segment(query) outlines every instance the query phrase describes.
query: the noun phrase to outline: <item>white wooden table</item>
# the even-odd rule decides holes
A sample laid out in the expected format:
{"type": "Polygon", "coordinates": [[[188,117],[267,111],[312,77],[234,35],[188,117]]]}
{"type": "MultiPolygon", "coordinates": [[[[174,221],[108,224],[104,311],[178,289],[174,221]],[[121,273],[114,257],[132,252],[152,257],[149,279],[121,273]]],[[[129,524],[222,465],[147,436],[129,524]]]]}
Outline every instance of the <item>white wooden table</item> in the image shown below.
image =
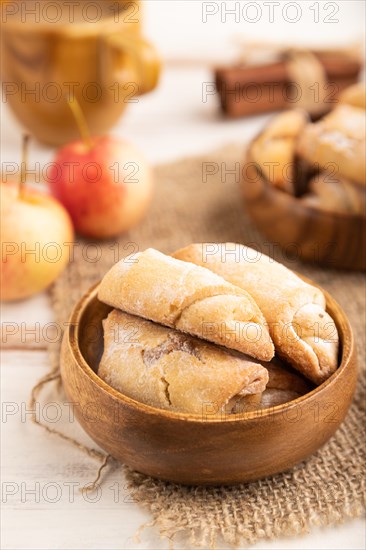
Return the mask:
{"type": "MultiPolygon", "coordinates": [[[[1,427],[2,507],[1,547],[5,549],[124,549],[143,548],[158,549],[168,548],[168,541],[161,540],[153,530],[143,532],[141,545],[134,541],[134,535],[139,526],[151,518],[133,502],[133,495],[129,495],[119,473],[113,470],[107,476],[100,492],[96,497],[84,495],[78,490],[93,478],[97,463],[55,437],[50,437],[30,422],[27,406],[30,388],[49,368],[45,348],[28,344],[18,346],[9,341],[3,346],[1,367],[2,419],[1,427]]],[[[202,83],[212,80],[209,70],[201,67],[171,68],[165,71],[159,89],[132,106],[114,132],[132,141],[143,149],[148,158],[154,163],[210,150],[222,144],[238,141],[244,142],[263,126],[266,116],[236,121],[223,121],[217,114],[215,97],[206,103],[202,103],[202,83]]],[[[197,46],[205,35],[205,54],[210,50],[209,35],[213,52],[218,52],[216,36],[218,26],[210,33],[198,17],[202,2],[160,2],[153,0],[147,4],[147,20],[149,33],[167,54],[175,54],[181,50],[182,37],[175,42],[174,23],[181,29],[190,22],[197,46]],[[168,20],[171,24],[166,34],[160,32],[168,20]]],[[[256,549],[361,549],[365,547],[365,521],[353,519],[342,526],[315,530],[306,537],[259,543],[256,549]]],[[[53,315],[45,293],[26,301],[2,307],[2,323],[24,323],[23,331],[39,323],[41,327],[53,320],[53,315]]],[[[1,162],[19,160],[20,129],[10,112],[3,105],[1,162]]],[[[52,158],[53,151],[33,143],[29,161],[47,162],[52,158]]],[[[84,442],[93,444],[74,422],[71,430],[84,442]]],[[[61,429],[69,420],[63,417],[56,425],[61,429]]],[[[353,17],[354,26],[361,15],[358,11],[353,17]]],[[[227,35],[238,28],[224,28],[227,35]]],[[[356,9],[362,3],[348,2],[356,9]]],[[[194,43],[190,42],[192,52],[195,52],[194,43]]],[[[350,18],[351,9],[344,17],[350,18]]],[[[51,409],[43,414],[53,414],[51,409]]]]}

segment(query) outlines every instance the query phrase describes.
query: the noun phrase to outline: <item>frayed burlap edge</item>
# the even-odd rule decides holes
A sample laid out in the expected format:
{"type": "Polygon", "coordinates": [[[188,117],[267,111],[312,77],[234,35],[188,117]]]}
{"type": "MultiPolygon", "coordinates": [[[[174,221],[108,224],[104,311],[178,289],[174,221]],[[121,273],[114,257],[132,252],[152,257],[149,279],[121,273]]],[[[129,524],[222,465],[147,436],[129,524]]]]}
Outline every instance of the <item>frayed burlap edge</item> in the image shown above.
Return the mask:
{"type": "Polygon", "coordinates": [[[152,488],[150,486],[151,480],[140,474],[124,466],[123,471],[130,490],[134,492],[138,503],[152,515],[153,520],[141,526],[137,533],[135,538],[140,542],[141,535],[145,529],[153,527],[157,529],[162,539],[168,539],[170,543],[170,548],[174,548],[174,541],[183,539],[190,547],[215,549],[221,543],[225,543],[235,548],[242,544],[253,545],[262,540],[272,540],[280,538],[307,535],[314,527],[324,527],[343,524],[348,519],[363,517],[365,512],[365,502],[361,503],[349,504],[340,510],[336,509],[319,512],[315,514],[311,513],[306,517],[299,518],[296,514],[291,514],[286,518],[272,519],[274,521],[265,525],[258,524],[254,529],[239,525],[232,526],[232,520],[224,517],[218,526],[213,520],[207,522],[207,516],[204,515],[201,521],[192,522],[188,514],[184,522],[181,521],[181,514],[177,514],[174,508],[169,507],[162,510],[158,503],[151,501],[152,488]],[[139,489],[136,495],[136,485],[139,489]]]}

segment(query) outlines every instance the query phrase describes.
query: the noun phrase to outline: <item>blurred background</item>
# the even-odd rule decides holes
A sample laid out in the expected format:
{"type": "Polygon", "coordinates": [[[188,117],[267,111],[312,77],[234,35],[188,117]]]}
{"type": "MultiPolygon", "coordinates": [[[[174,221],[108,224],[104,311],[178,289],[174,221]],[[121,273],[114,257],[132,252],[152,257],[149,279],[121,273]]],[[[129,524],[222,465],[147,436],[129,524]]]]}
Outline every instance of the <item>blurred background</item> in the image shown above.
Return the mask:
{"type": "Polygon", "coordinates": [[[144,2],[145,28],[148,35],[156,44],[165,58],[172,59],[190,57],[194,59],[202,58],[215,62],[219,60],[227,60],[236,53],[232,43],[237,36],[257,41],[266,40],[293,42],[300,44],[340,45],[363,36],[364,28],[365,5],[362,0],[342,0],[335,2],[319,1],[315,2],[307,1],[290,2],[286,0],[268,1],[239,1],[214,2],[174,0],[171,2],[148,0],[144,2]]]}
{"type": "MultiPolygon", "coordinates": [[[[237,60],[240,55],[239,42],[244,40],[285,42],[294,45],[309,45],[338,47],[364,39],[365,3],[361,0],[340,0],[336,2],[289,2],[285,0],[253,2],[221,2],[146,0],[142,2],[142,23],[144,35],[155,44],[163,60],[163,71],[158,88],[148,95],[134,99],[137,103],[130,105],[113,129],[112,133],[126,138],[142,149],[150,161],[159,162],[184,155],[206,151],[222,144],[239,140],[244,143],[262,126],[269,115],[235,120],[225,120],[220,114],[217,94],[212,94],[203,99],[203,91],[206,85],[213,82],[212,66],[237,60]]],[[[1,161],[17,162],[20,157],[20,127],[6,104],[2,101],[1,148],[1,161]]],[[[49,161],[53,154],[52,149],[33,143],[29,160],[49,161]]]]}

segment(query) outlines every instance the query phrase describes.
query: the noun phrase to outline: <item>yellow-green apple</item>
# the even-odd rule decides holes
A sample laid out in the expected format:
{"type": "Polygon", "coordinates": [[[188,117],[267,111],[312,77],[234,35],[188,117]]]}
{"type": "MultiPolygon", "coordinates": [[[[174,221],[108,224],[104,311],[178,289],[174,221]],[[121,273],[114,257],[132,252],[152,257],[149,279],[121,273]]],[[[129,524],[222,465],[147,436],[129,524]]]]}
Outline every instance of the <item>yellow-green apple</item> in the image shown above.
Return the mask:
{"type": "Polygon", "coordinates": [[[18,300],[32,295],[46,288],[56,279],[68,262],[70,255],[70,248],[74,239],[72,223],[68,214],[62,206],[50,196],[28,187],[19,191],[18,185],[11,183],[0,183],[1,201],[1,285],[0,296],[2,301],[18,300]]]}
{"type": "Polygon", "coordinates": [[[150,202],[152,194],[152,170],[142,154],[128,142],[108,136],[79,140],[66,145],[59,150],[49,171],[47,179],[52,195],[60,201],[69,212],[77,232],[88,237],[100,239],[110,238],[127,231],[142,219],[150,202]]]}

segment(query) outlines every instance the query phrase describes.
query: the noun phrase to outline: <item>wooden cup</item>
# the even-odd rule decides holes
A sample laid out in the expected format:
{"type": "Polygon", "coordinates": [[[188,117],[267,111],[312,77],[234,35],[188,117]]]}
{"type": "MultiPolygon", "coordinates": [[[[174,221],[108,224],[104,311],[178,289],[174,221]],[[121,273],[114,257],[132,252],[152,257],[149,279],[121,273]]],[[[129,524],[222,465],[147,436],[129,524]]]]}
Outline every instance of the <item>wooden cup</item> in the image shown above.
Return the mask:
{"type": "Polygon", "coordinates": [[[295,255],[309,262],[332,268],[340,268],[352,270],[366,270],[366,219],[363,215],[324,211],[303,202],[298,198],[274,187],[259,171],[249,155],[246,160],[246,168],[241,187],[246,209],[255,224],[261,232],[273,242],[279,245],[291,255],[295,255]]]}
{"type": "Polygon", "coordinates": [[[207,485],[232,484],[258,479],[290,468],[313,453],[331,437],[343,420],[350,405],[356,384],[357,368],[353,336],[348,320],[339,305],[326,292],[327,308],[337,325],[341,344],[339,368],[328,380],[309,393],[291,402],[268,409],[234,415],[214,416],[209,408],[204,407],[201,415],[181,414],[148,406],[123,395],[106,384],[96,373],[103,349],[103,333],[102,322],[111,309],[97,299],[98,285],[91,288],[82,298],[71,315],[70,326],[64,337],[61,356],[61,375],[68,400],[74,404],[76,416],[84,429],[106,452],[140,472],[159,478],[183,484],[207,485]]]}

